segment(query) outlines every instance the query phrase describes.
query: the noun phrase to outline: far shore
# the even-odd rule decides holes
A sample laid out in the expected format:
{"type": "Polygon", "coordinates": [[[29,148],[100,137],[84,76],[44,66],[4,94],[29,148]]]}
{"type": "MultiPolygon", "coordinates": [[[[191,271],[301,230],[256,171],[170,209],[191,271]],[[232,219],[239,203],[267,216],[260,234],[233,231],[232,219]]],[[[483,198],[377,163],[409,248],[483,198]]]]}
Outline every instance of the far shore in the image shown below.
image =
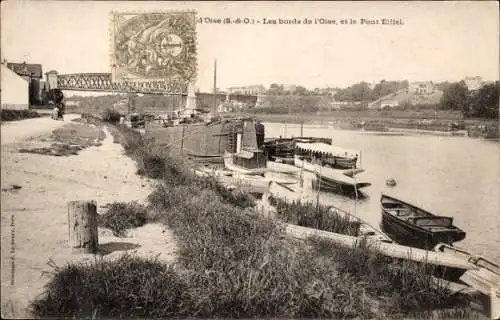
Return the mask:
{"type": "MultiPolygon", "coordinates": [[[[264,122],[269,122],[293,124],[314,124],[331,126],[338,129],[351,130],[382,131],[380,132],[392,131],[442,135],[448,133],[447,135],[479,137],[494,139],[498,138],[499,134],[499,123],[498,119],[486,119],[468,118],[464,119],[460,113],[448,111],[439,110],[434,114],[434,110],[414,111],[338,111],[315,113],[293,114],[270,114],[256,113],[254,114],[257,119],[264,122]]],[[[233,113],[234,116],[242,114],[233,113]]]]}

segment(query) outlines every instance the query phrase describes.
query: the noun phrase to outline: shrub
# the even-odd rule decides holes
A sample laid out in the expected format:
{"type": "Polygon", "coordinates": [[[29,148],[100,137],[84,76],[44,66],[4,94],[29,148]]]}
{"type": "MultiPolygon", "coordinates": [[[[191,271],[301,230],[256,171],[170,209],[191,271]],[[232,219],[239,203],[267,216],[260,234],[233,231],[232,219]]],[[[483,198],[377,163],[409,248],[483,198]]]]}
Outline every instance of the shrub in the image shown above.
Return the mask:
{"type": "Polygon", "coordinates": [[[101,226],[108,228],[112,230],[114,235],[120,237],[124,236],[127,230],[136,227],[143,226],[148,220],[146,207],[134,201],[128,203],[120,202],[114,202],[110,204],[105,214],[99,216],[98,224],[101,226]]]}
{"type": "Polygon", "coordinates": [[[312,203],[305,203],[297,202],[287,203],[285,200],[277,199],[271,197],[270,200],[271,204],[276,207],[278,216],[286,222],[306,227],[353,236],[358,236],[361,224],[348,215],[346,214],[340,214],[326,206],[320,205],[315,205],[312,203]]]}
{"type": "Polygon", "coordinates": [[[116,261],[98,261],[94,263],[82,263],[66,266],[58,270],[53,279],[47,284],[45,294],[31,305],[32,311],[37,317],[60,318],[78,318],[103,317],[126,318],[146,317],[151,318],[168,317],[179,313],[179,308],[185,300],[186,285],[176,272],[174,268],[152,259],[141,259],[125,255],[116,261]]]}
{"type": "Polygon", "coordinates": [[[365,283],[366,291],[374,296],[385,297],[391,302],[386,306],[388,312],[392,314],[413,312],[446,307],[452,307],[457,305],[457,301],[450,293],[443,281],[437,282],[433,276],[435,266],[429,264],[387,257],[377,252],[376,247],[368,244],[366,240],[362,240],[353,248],[341,247],[330,241],[315,238],[308,240],[318,255],[327,257],[336,262],[337,270],[342,273],[349,273],[356,279],[365,283]]]}
{"type": "Polygon", "coordinates": [[[102,114],[102,120],[106,122],[116,123],[120,121],[121,115],[120,113],[112,109],[107,108],[102,114]]]}
{"type": "Polygon", "coordinates": [[[13,121],[40,117],[40,114],[33,110],[20,110],[2,109],[1,112],[1,121],[13,121]]]}

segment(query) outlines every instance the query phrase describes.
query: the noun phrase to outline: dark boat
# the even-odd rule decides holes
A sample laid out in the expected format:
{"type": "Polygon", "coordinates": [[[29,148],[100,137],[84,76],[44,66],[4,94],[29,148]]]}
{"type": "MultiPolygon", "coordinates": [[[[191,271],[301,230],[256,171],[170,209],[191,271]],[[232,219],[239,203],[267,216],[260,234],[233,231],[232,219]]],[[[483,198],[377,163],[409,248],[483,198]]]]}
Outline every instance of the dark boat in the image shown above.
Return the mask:
{"type": "Polygon", "coordinates": [[[223,164],[224,162],[224,156],[218,155],[209,155],[188,153],[188,155],[189,159],[195,162],[208,163],[223,164]]]}
{"type": "Polygon", "coordinates": [[[381,199],[382,216],[381,229],[396,242],[402,245],[411,246],[428,250],[432,249],[439,243],[450,244],[463,240],[467,234],[463,230],[453,225],[453,217],[437,216],[431,213],[395,198],[382,194],[381,199]]]}
{"type": "Polygon", "coordinates": [[[291,138],[275,138],[269,139],[263,142],[263,147],[267,155],[269,160],[287,164],[294,164],[295,147],[296,143],[313,143],[320,142],[331,145],[333,140],[328,138],[310,137],[293,137],[291,138]]]}
{"type": "Polygon", "coordinates": [[[357,181],[353,178],[345,175],[341,173],[337,173],[335,177],[330,176],[326,176],[316,173],[315,179],[313,179],[312,184],[313,189],[342,194],[349,196],[363,198],[364,196],[359,189],[371,186],[371,183],[363,181],[357,181]]]}

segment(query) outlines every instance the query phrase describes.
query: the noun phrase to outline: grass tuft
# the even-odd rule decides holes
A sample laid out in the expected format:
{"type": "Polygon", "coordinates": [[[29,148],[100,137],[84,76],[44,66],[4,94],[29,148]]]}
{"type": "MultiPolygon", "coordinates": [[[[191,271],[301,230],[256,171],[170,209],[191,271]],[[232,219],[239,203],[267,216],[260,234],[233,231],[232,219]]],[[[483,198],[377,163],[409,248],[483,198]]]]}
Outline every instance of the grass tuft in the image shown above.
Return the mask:
{"type": "Polygon", "coordinates": [[[330,207],[322,205],[316,205],[311,202],[302,203],[301,201],[289,203],[281,199],[276,199],[271,197],[269,200],[272,205],[276,207],[278,217],[288,223],[294,224],[305,227],[313,228],[325,231],[333,232],[358,237],[361,223],[348,215],[343,215],[330,209],[330,207]]]}
{"type": "Polygon", "coordinates": [[[46,287],[46,293],[44,297],[32,304],[32,310],[38,317],[51,318],[71,317],[76,318],[103,317],[126,318],[130,316],[154,318],[171,316],[179,313],[181,302],[185,300],[184,295],[186,285],[178,275],[172,266],[168,266],[153,259],[141,259],[125,255],[116,261],[97,261],[93,263],[80,263],[63,267],[56,274],[54,278],[46,287]]]}
{"type": "Polygon", "coordinates": [[[122,202],[114,202],[108,205],[106,214],[100,215],[99,214],[98,221],[99,226],[105,227],[111,229],[114,235],[120,237],[125,236],[127,230],[145,225],[148,221],[148,217],[146,207],[134,201],[128,203],[122,202]]]}

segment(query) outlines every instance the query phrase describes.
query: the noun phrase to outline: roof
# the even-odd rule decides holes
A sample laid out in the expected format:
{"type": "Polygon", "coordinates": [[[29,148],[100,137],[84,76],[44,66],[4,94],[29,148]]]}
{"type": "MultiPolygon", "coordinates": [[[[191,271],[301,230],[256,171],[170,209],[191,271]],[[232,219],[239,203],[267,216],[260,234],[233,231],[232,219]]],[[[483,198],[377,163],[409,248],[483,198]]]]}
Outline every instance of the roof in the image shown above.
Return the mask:
{"type": "Polygon", "coordinates": [[[7,67],[12,70],[17,74],[21,76],[29,76],[33,75],[34,77],[41,78],[43,77],[42,68],[43,67],[39,64],[16,63],[7,63],[7,67]]]}
{"type": "Polygon", "coordinates": [[[305,150],[322,153],[334,156],[343,157],[351,157],[353,158],[359,155],[360,151],[351,150],[333,146],[323,143],[296,143],[296,147],[300,149],[305,150]]]}

